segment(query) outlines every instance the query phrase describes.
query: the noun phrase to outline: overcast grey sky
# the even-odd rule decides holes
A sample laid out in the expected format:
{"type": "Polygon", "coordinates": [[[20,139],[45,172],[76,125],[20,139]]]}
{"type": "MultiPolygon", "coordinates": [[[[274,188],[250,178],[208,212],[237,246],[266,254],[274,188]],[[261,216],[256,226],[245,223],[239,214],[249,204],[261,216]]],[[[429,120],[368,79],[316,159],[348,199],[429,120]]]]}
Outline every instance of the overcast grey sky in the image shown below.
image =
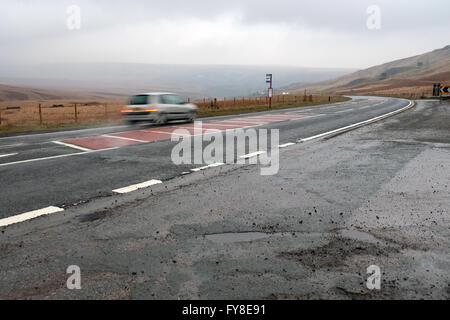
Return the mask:
{"type": "Polygon", "coordinates": [[[135,62],[142,63],[288,65],[292,66],[362,68],[422,53],[448,45],[450,25],[449,13],[450,5],[449,0],[306,0],[228,0],[224,1],[206,0],[166,0],[162,1],[126,0],[0,0],[0,59],[2,63],[63,63],[86,62],[135,62]],[[372,5],[379,6],[381,14],[381,30],[367,28],[368,13],[367,8],[372,5]],[[69,30],[67,20],[73,16],[67,13],[67,7],[75,5],[81,9],[80,29],[69,30]]]}

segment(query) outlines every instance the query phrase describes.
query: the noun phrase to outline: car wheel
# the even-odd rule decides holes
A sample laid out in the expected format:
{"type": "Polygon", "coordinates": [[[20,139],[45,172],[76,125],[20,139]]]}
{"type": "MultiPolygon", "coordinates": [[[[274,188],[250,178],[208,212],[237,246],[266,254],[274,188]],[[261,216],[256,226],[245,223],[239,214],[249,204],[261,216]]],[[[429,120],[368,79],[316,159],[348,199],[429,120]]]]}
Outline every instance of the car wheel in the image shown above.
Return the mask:
{"type": "Polygon", "coordinates": [[[163,114],[160,114],[157,119],[156,124],[161,125],[163,125],[167,123],[168,119],[167,120],[167,115],[163,114]]]}
{"type": "Polygon", "coordinates": [[[192,123],[194,122],[196,118],[196,114],[195,113],[191,113],[189,116],[188,120],[187,121],[188,123],[192,123]]]}

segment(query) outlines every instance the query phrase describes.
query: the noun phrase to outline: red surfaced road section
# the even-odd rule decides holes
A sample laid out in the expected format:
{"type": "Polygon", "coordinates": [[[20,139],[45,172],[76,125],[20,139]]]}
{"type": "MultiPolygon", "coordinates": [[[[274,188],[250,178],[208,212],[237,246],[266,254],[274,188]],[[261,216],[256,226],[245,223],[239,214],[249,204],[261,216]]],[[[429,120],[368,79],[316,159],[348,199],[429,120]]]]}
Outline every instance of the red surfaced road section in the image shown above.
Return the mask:
{"type": "Polygon", "coordinates": [[[141,143],[136,141],[121,139],[101,136],[96,136],[94,137],[90,137],[75,139],[68,140],[64,140],[63,142],[71,144],[94,150],[108,149],[109,148],[126,146],[141,143]]]}
{"type": "Polygon", "coordinates": [[[203,123],[201,129],[194,130],[194,124],[186,124],[170,126],[141,130],[110,134],[107,136],[98,136],[75,139],[65,140],[63,142],[75,145],[94,150],[99,150],[111,148],[165,140],[169,140],[172,134],[176,130],[182,130],[186,133],[181,134],[193,135],[213,130],[218,130],[222,131],[247,127],[288,120],[305,118],[310,116],[305,115],[283,114],[271,114],[269,115],[253,116],[229,119],[221,121],[215,121],[203,123]]]}

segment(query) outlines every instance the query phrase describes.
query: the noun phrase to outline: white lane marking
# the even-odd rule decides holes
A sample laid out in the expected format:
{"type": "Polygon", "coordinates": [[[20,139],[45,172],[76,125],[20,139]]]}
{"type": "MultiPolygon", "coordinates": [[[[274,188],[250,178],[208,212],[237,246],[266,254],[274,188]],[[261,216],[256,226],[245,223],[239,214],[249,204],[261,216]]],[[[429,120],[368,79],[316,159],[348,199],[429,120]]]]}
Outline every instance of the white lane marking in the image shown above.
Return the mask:
{"type": "Polygon", "coordinates": [[[285,144],[279,145],[279,148],[285,148],[296,144],[294,143],[287,143],[285,144]]]}
{"type": "Polygon", "coordinates": [[[79,146],[72,144],[66,143],[59,141],[52,141],[53,143],[64,146],[76,149],[87,152],[90,151],[92,151],[92,149],[90,149],[79,146]]]}
{"type": "Polygon", "coordinates": [[[350,112],[355,110],[355,108],[352,108],[348,109],[337,111],[334,113],[343,113],[350,112]]]}
{"type": "MultiPolygon", "coordinates": [[[[94,128],[78,130],[65,131],[64,134],[76,133],[85,132],[95,131],[99,131],[99,129],[104,130],[113,130],[128,127],[127,125],[117,125],[119,126],[114,126],[102,128],[94,128]]],[[[9,140],[19,138],[26,138],[39,136],[46,135],[58,135],[62,133],[61,131],[54,131],[56,132],[39,133],[27,135],[12,136],[8,137],[4,137],[0,138],[0,140],[9,140]]]]}
{"type": "Polygon", "coordinates": [[[113,190],[113,192],[121,194],[123,194],[138,190],[139,189],[146,188],[153,185],[160,184],[162,183],[162,181],[153,179],[142,183],[137,184],[122,188],[113,190]]]}
{"type": "Polygon", "coordinates": [[[0,154],[0,158],[11,156],[17,155],[19,153],[13,153],[9,154],[2,154],[4,155],[0,154]]]}
{"type": "Polygon", "coordinates": [[[291,119],[288,121],[297,121],[301,120],[310,119],[316,117],[322,116],[325,114],[319,114],[315,115],[305,115],[305,117],[299,118],[291,119]]]}
{"type": "Polygon", "coordinates": [[[260,155],[265,153],[265,151],[259,151],[257,152],[256,152],[240,156],[240,158],[245,159],[246,159],[260,155]]]}
{"type": "Polygon", "coordinates": [[[230,120],[225,121],[228,122],[239,124],[241,123],[248,124],[265,124],[270,123],[264,120],[244,120],[232,119],[230,120]]]}
{"type": "Polygon", "coordinates": [[[223,127],[233,127],[236,125],[234,124],[227,124],[213,123],[209,122],[207,123],[203,123],[203,128],[206,125],[216,126],[223,127]]]}
{"type": "Polygon", "coordinates": [[[6,218],[0,220],[0,227],[2,227],[14,224],[42,216],[64,211],[64,209],[58,207],[50,206],[50,207],[28,212],[10,217],[6,218]]]}
{"type": "Polygon", "coordinates": [[[223,163],[217,162],[219,163],[215,163],[202,167],[191,169],[192,172],[196,172],[210,168],[215,167],[221,166],[225,164],[223,163]]]}
{"type": "Polygon", "coordinates": [[[141,140],[130,138],[117,136],[109,135],[101,135],[104,137],[119,139],[123,140],[127,140],[137,142],[144,143],[148,143],[148,141],[141,140]]]}
{"type": "Polygon", "coordinates": [[[87,154],[105,151],[113,150],[118,149],[118,147],[115,147],[111,148],[98,150],[94,150],[85,152],[83,152],[68,154],[47,157],[24,160],[14,162],[4,163],[0,164],[0,167],[4,166],[8,166],[10,165],[26,163],[39,161],[56,159],[60,158],[73,156],[87,154]]]}
{"type": "Polygon", "coordinates": [[[402,112],[410,108],[414,105],[412,101],[410,101],[409,105],[405,107],[398,110],[393,111],[386,114],[369,119],[364,121],[347,126],[333,130],[313,136],[306,138],[298,140],[298,142],[305,142],[316,139],[336,133],[347,131],[356,128],[360,127],[364,125],[368,124],[387,118],[391,116],[402,112]]]}
{"type": "Polygon", "coordinates": [[[4,145],[0,146],[0,149],[4,149],[13,147],[17,146],[21,146],[25,144],[22,143],[20,143],[16,144],[4,145]]]}

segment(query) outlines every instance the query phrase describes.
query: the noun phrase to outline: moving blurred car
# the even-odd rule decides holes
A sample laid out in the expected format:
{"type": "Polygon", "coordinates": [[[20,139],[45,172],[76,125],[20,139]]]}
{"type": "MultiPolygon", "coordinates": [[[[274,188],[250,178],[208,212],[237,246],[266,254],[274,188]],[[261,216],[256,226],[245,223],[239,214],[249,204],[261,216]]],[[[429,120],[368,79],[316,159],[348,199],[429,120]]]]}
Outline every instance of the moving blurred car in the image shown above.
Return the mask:
{"type": "Polygon", "coordinates": [[[141,121],[153,122],[157,124],[164,124],[172,120],[185,120],[192,123],[196,117],[198,109],[196,105],[188,103],[176,94],[172,93],[166,93],[156,92],[154,93],[145,93],[136,95],[131,98],[129,103],[121,112],[124,116],[127,122],[132,124],[141,121]]]}

